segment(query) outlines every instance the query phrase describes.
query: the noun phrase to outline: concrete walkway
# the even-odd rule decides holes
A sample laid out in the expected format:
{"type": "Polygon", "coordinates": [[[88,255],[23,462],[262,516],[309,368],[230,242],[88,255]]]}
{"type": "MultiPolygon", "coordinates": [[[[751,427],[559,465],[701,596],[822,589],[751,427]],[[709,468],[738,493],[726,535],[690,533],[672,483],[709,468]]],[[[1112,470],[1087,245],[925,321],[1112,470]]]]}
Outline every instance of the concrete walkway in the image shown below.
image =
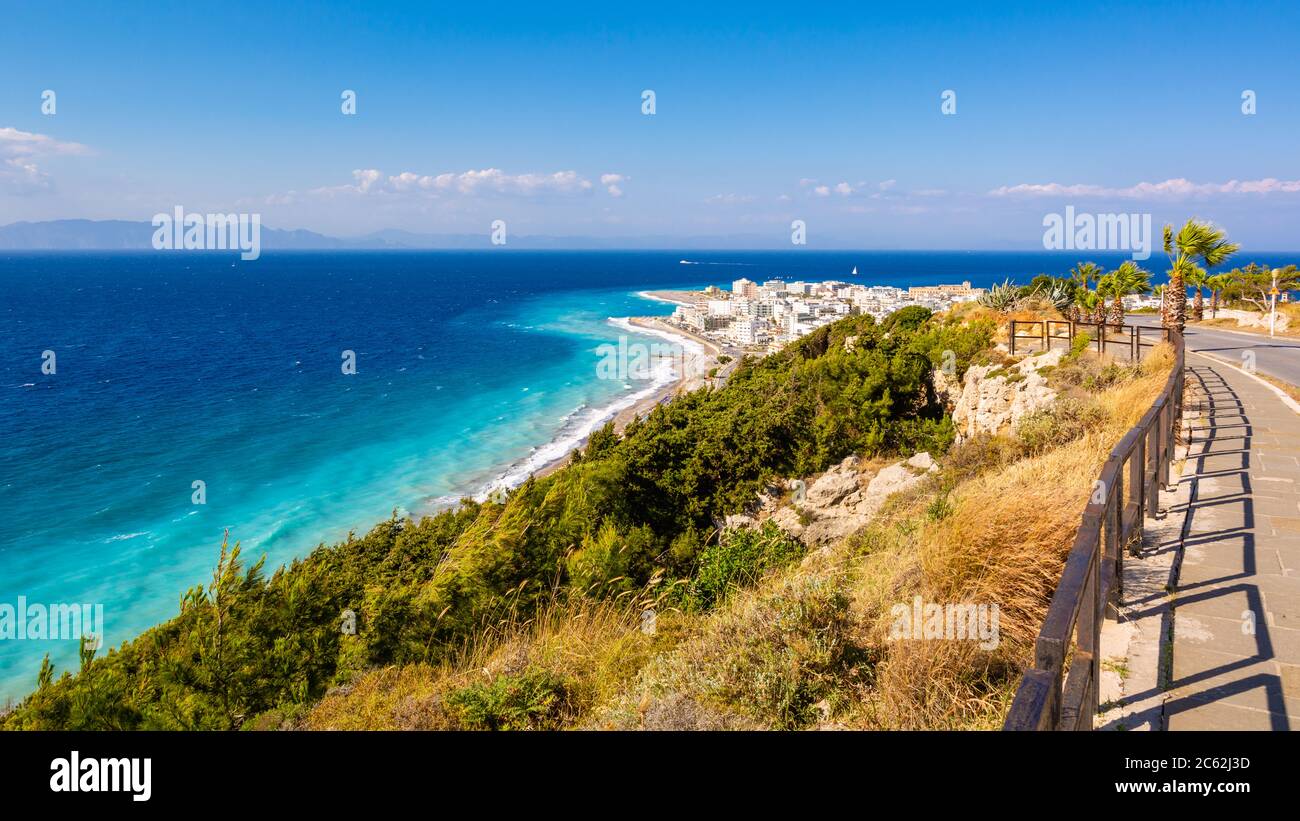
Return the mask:
{"type": "Polygon", "coordinates": [[[1187,461],[1182,471],[1178,500],[1170,507],[1170,519],[1183,520],[1173,567],[1172,640],[1163,649],[1163,722],[1167,729],[1300,729],[1300,416],[1265,385],[1238,370],[1201,355],[1189,354],[1187,384],[1193,394],[1186,406],[1187,461]]]}
{"type": "MultiPolygon", "coordinates": [[[[1214,328],[1191,324],[1186,327],[1185,336],[1188,350],[1205,353],[1237,366],[1242,366],[1248,351],[1258,373],[1271,376],[1300,386],[1300,339],[1289,337],[1270,338],[1265,334],[1214,328]]],[[[1129,315],[1126,322],[1147,327],[1159,327],[1159,318],[1129,315]]]]}

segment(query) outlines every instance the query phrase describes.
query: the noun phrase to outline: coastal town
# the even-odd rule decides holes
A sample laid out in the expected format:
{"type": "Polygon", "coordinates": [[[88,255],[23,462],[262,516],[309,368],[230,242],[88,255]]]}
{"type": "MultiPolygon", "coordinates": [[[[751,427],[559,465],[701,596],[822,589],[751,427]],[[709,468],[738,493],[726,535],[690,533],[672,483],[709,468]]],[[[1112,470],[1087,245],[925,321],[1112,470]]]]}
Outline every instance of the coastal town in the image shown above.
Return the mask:
{"type": "Polygon", "coordinates": [[[969,281],[954,285],[914,286],[906,289],[878,285],[868,286],[831,280],[819,282],[768,280],[761,283],[742,278],[734,281],[729,292],[713,285],[701,291],[659,291],[647,293],[649,297],[675,303],[678,307],[665,321],[670,325],[696,336],[747,352],[768,352],[848,315],[869,314],[879,319],[901,308],[916,305],[939,311],[958,303],[978,299],[986,289],[972,287],[969,281]]]}

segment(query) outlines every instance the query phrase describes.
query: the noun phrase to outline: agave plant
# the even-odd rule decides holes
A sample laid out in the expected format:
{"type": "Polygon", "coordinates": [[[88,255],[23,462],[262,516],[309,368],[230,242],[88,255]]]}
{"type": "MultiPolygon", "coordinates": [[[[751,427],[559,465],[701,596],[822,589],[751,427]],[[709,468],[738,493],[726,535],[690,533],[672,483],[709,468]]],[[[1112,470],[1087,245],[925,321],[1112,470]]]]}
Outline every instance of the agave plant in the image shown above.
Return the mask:
{"type": "Polygon", "coordinates": [[[1064,315],[1074,303],[1074,293],[1066,282],[1056,281],[1049,287],[1041,288],[1036,295],[1050,302],[1054,308],[1064,315]]]}
{"type": "Polygon", "coordinates": [[[978,298],[978,304],[990,308],[1002,313],[1006,313],[1014,309],[1019,300],[1018,287],[1008,278],[1001,284],[996,284],[978,298]]]}

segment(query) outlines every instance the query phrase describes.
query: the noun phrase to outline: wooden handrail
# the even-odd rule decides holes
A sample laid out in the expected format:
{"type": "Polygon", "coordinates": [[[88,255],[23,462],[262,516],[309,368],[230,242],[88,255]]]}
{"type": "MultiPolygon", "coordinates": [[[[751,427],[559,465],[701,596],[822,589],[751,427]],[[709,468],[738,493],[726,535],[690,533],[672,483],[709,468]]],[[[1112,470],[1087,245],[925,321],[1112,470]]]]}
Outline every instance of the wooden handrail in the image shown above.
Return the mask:
{"type": "MultiPolygon", "coordinates": [[[[1004,722],[1003,730],[1091,730],[1098,709],[1100,638],[1107,607],[1121,591],[1124,549],[1138,550],[1143,523],[1148,514],[1158,511],[1158,490],[1167,485],[1182,408],[1185,356],[1182,336],[1172,329],[1162,329],[1175,350],[1175,366],[1160,393],[1136,425],[1114,446],[1097,480],[1035,644],[1033,666],[1025,672],[1004,722]]],[[[1109,326],[1130,329],[1130,342],[1136,355],[1144,344],[1134,326],[1109,326]]],[[[1011,348],[1014,353],[1017,321],[1011,321],[1011,348]]],[[[1023,338],[1050,339],[1044,323],[1041,335],[1023,338]]],[[[1075,337],[1075,323],[1071,323],[1070,338],[1075,337]]]]}
{"type": "Polygon", "coordinates": [[[1068,346],[1073,344],[1079,327],[1090,328],[1095,335],[1096,346],[1099,354],[1106,353],[1113,346],[1128,347],[1130,361],[1139,361],[1142,349],[1154,346],[1156,342],[1147,341],[1142,332],[1158,334],[1165,340],[1171,340],[1171,329],[1159,327],[1115,324],[1106,322],[1082,322],[1070,320],[1018,320],[1012,319],[1009,328],[1009,353],[1016,356],[1018,340],[1030,340],[1040,342],[1043,351],[1050,350],[1054,339],[1066,340],[1068,346]],[[1035,329],[1025,334],[1017,333],[1022,328],[1035,329]],[[1066,326],[1066,333],[1055,332],[1059,326],[1066,326]]]}

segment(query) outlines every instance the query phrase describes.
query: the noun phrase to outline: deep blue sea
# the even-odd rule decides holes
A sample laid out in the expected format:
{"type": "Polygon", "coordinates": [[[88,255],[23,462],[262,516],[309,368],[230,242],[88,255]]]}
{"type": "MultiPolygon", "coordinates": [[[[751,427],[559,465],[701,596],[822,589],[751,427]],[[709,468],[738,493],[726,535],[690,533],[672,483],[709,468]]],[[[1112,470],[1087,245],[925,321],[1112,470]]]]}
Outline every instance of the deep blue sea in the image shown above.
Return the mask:
{"type": "MultiPolygon", "coordinates": [[[[526,470],[576,442],[606,410],[643,386],[596,378],[597,347],[624,333],[607,322],[610,317],[671,313],[672,306],[636,296],[646,289],[724,285],[739,277],[850,280],[904,286],[970,280],[977,286],[1043,272],[1063,273],[1075,260],[1056,252],[533,252],[503,251],[270,253],[248,263],[234,255],[193,253],[9,253],[0,257],[0,603],[103,603],[106,639],[114,645],[175,614],[183,591],[209,579],[226,528],[250,560],[265,553],[270,568],[399,512],[422,512],[526,470]],[[357,373],[341,372],[344,350],[356,352],[357,373]],[[56,373],[42,373],[44,351],[55,352],[56,373]],[[204,482],[206,504],[193,504],[195,481],[204,482]]],[[[75,667],[76,641],[0,640],[0,700],[30,691],[41,657],[48,651],[60,671],[75,667]]],[[[1098,263],[1117,265],[1119,255],[1092,254],[1098,263]]]]}

